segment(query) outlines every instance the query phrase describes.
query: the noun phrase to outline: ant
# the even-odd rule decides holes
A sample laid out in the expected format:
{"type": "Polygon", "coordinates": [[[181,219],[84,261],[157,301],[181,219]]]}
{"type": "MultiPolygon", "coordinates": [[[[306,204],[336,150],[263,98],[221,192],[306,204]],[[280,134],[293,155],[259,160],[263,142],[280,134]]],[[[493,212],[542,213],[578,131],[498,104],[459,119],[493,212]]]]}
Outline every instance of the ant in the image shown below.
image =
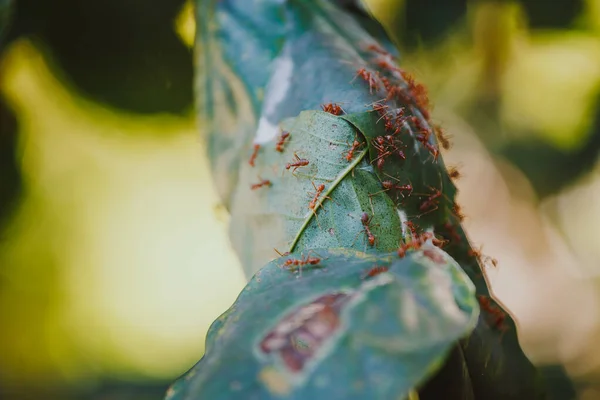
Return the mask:
{"type": "MultiPolygon", "coordinates": [[[[374,214],[370,216],[367,212],[362,212],[360,219],[363,229],[357,233],[356,237],[355,237],[354,241],[350,247],[354,247],[353,246],[361,232],[365,232],[369,246],[373,247],[377,241],[376,236],[372,233],[372,229],[371,222],[373,218],[374,214]]],[[[348,214],[350,217],[355,218],[352,214],[348,214]]],[[[371,206],[372,209],[372,203],[371,206]]]]}
{"type": "Polygon", "coordinates": [[[276,249],[274,247],[274,251],[281,257],[284,257],[290,255],[290,252],[288,251],[284,252],[283,254],[276,249]]]}
{"type": "Polygon", "coordinates": [[[386,111],[389,107],[389,105],[378,103],[380,102],[374,102],[376,103],[372,103],[372,110],[377,112],[380,116],[381,117],[380,119],[384,118],[387,115],[388,111],[386,111]]]}
{"type": "Polygon", "coordinates": [[[299,167],[306,166],[309,164],[309,160],[305,159],[299,157],[295,151],[294,154],[294,161],[290,163],[287,163],[285,168],[288,170],[293,167],[292,173],[294,173],[299,167]]]}
{"type": "Polygon", "coordinates": [[[327,103],[329,104],[325,104],[321,105],[322,110],[325,112],[338,116],[344,113],[344,110],[336,103],[327,103]]]}
{"type": "Polygon", "coordinates": [[[509,327],[505,325],[504,322],[506,318],[506,314],[497,306],[492,303],[490,298],[486,296],[482,295],[478,295],[477,297],[481,308],[487,312],[491,317],[491,324],[496,328],[502,331],[502,335],[509,327]]]}
{"type": "Polygon", "coordinates": [[[415,82],[414,77],[410,73],[406,71],[402,71],[401,75],[402,77],[405,81],[408,87],[410,88],[415,86],[415,82]]]}
{"type": "Polygon", "coordinates": [[[376,265],[364,273],[361,279],[367,279],[388,271],[390,267],[384,266],[378,266],[376,265]]]}
{"type": "Polygon", "coordinates": [[[465,218],[464,214],[462,212],[461,207],[458,203],[454,203],[452,207],[452,210],[459,220],[460,221],[462,222],[465,218]]]}
{"type": "Polygon", "coordinates": [[[388,57],[378,57],[375,59],[375,63],[378,67],[391,73],[401,74],[402,73],[402,69],[401,69],[392,62],[388,62],[388,57]]]}
{"type": "Polygon", "coordinates": [[[404,223],[411,232],[411,233],[413,240],[419,237],[418,230],[418,226],[411,221],[405,221],[404,223]]]}
{"type": "Polygon", "coordinates": [[[404,90],[402,87],[394,85],[386,79],[386,81],[384,81],[384,86],[386,90],[387,94],[385,101],[389,101],[395,98],[395,97],[401,100],[405,100],[404,90]]]}
{"type": "Polygon", "coordinates": [[[373,146],[377,151],[378,155],[372,162],[376,162],[377,169],[382,169],[384,165],[386,157],[387,157],[393,153],[384,147],[386,144],[384,139],[381,135],[372,140],[373,146]]]}
{"type": "Polygon", "coordinates": [[[249,165],[253,167],[255,166],[255,161],[258,154],[258,152],[261,146],[260,144],[254,144],[253,147],[253,152],[249,160],[249,165]]]}
{"type": "Polygon", "coordinates": [[[319,197],[324,190],[325,190],[325,186],[324,184],[320,184],[317,188],[317,186],[315,186],[314,182],[311,182],[316,191],[314,197],[309,204],[309,209],[313,209],[313,211],[315,207],[319,197]]]}
{"type": "Polygon", "coordinates": [[[425,134],[428,140],[430,134],[430,130],[424,125],[421,119],[416,116],[412,116],[408,117],[408,119],[414,126],[416,130],[420,132],[425,134]]]}
{"type": "Polygon", "coordinates": [[[419,240],[423,243],[427,241],[427,240],[431,240],[431,245],[432,243],[435,247],[442,248],[447,242],[446,240],[442,240],[435,237],[435,235],[431,232],[426,232],[421,235],[419,240]]]}
{"type": "Polygon", "coordinates": [[[251,190],[255,190],[262,187],[267,186],[271,186],[272,184],[270,180],[266,179],[261,179],[259,176],[260,181],[261,182],[257,183],[251,185],[251,190]]]}
{"type": "Polygon", "coordinates": [[[365,81],[369,84],[369,88],[371,95],[373,92],[373,90],[378,91],[379,89],[379,85],[373,76],[373,74],[365,69],[366,68],[359,68],[361,69],[357,70],[357,74],[355,78],[354,79],[359,76],[365,81]]]}
{"type": "Polygon", "coordinates": [[[282,131],[278,140],[276,144],[276,151],[281,152],[285,151],[284,150],[284,145],[287,138],[290,137],[290,132],[284,131],[282,131]]]}
{"type": "Polygon", "coordinates": [[[451,143],[448,135],[446,135],[444,130],[441,126],[437,125],[434,125],[433,127],[436,135],[443,148],[448,151],[451,147],[451,143]]]}
{"type": "Polygon", "coordinates": [[[414,249],[414,250],[418,250],[421,246],[422,243],[417,239],[418,240],[413,240],[409,242],[405,243],[403,243],[397,251],[398,256],[399,258],[403,258],[409,250],[414,249]]]}
{"type": "Polygon", "coordinates": [[[372,140],[373,146],[377,151],[378,155],[372,162],[376,162],[377,169],[382,169],[384,165],[386,158],[396,152],[399,158],[404,159],[405,161],[406,157],[403,151],[399,149],[394,137],[395,136],[389,135],[384,136],[379,136],[372,140]]]}
{"type": "Polygon", "coordinates": [[[399,157],[403,160],[406,160],[406,156],[404,152],[398,148],[398,143],[402,144],[402,142],[396,140],[396,138],[392,135],[385,135],[384,138],[389,143],[387,143],[390,148],[395,152],[397,153],[398,157],[399,157]]]}
{"type": "Polygon", "coordinates": [[[351,162],[354,156],[354,152],[360,147],[364,144],[355,139],[350,149],[344,157],[347,160],[345,161],[351,162]]]}
{"type": "Polygon", "coordinates": [[[457,180],[462,176],[460,172],[457,167],[450,167],[448,170],[448,176],[453,180],[457,180]]]}
{"type": "Polygon", "coordinates": [[[391,54],[387,51],[377,44],[374,43],[367,46],[366,45],[366,50],[369,51],[370,51],[386,56],[391,56],[391,54]]]}
{"type": "MultiPolygon", "coordinates": [[[[301,272],[303,266],[308,265],[318,266],[323,259],[319,257],[311,257],[309,254],[299,259],[293,259],[291,258],[286,260],[281,266],[283,268],[289,267],[290,271],[295,271],[297,267],[301,272]]],[[[290,253],[283,253],[286,254],[290,253]]],[[[310,250],[309,253],[310,254],[310,250]]]]}
{"type": "Polygon", "coordinates": [[[405,108],[403,107],[398,109],[394,118],[395,118],[396,128],[394,132],[393,131],[393,135],[398,135],[396,134],[400,133],[404,126],[404,124],[407,119],[405,115],[405,108]]]}
{"type": "Polygon", "coordinates": [[[437,199],[442,196],[442,192],[439,190],[434,188],[430,188],[433,190],[433,194],[432,194],[424,201],[423,201],[419,207],[419,211],[424,212],[431,212],[435,211],[438,207],[438,201],[437,199]]]}
{"type": "Polygon", "coordinates": [[[413,84],[410,88],[411,95],[413,96],[418,107],[423,110],[427,112],[430,106],[426,87],[422,84],[414,84],[413,80],[413,84]]]}
{"type": "Polygon", "coordinates": [[[458,233],[456,229],[450,222],[445,222],[444,227],[451,237],[451,240],[457,243],[461,242],[461,237],[458,233]]]}
{"type": "Polygon", "coordinates": [[[498,263],[496,259],[489,256],[483,254],[482,251],[483,246],[479,246],[481,247],[477,250],[473,249],[469,249],[467,253],[469,255],[467,256],[475,257],[479,263],[483,265],[487,265],[488,262],[492,264],[494,266],[492,267],[497,267],[498,263]]]}
{"type": "Polygon", "coordinates": [[[369,216],[369,214],[365,212],[361,215],[361,222],[364,228],[365,232],[366,233],[369,245],[372,247],[375,245],[376,238],[371,231],[369,227],[371,221],[373,217],[374,216],[369,216]]]}
{"type": "MultiPolygon", "coordinates": [[[[319,204],[318,203],[319,196],[320,196],[325,189],[325,185],[321,184],[317,186],[315,186],[314,182],[311,182],[316,191],[313,198],[310,202],[308,208],[312,210],[313,210],[313,214],[315,212],[315,208],[317,208],[319,204]]],[[[325,196],[322,198],[325,198],[329,199],[333,201],[329,196],[325,196]]]]}
{"type": "Polygon", "coordinates": [[[429,114],[427,110],[429,109],[429,100],[426,87],[422,84],[417,84],[413,76],[409,73],[405,71],[401,71],[400,73],[402,77],[406,82],[410,92],[416,104],[420,110],[424,111],[424,117],[427,113],[426,119],[429,119],[429,114]]]}
{"type": "MultiPolygon", "coordinates": [[[[389,190],[398,190],[403,197],[405,197],[404,190],[409,192],[407,196],[411,195],[413,190],[413,186],[409,183],[404,185],[395,184],[392,180],[386,180],[381,182],[383,190],[368,195],[371,197],[389,190]]],[[[385,173],[383,174],[390,178],[400,182],[398,179],[385,173]]]]}
{"type": "Polygon", "coordinates": [[[398,257],[403,258],[410,249],[416,250],[420,249],[427,240],[431,240],[432,244],[437,247],[442,247],[445,242],[441,240],[436,238],[432,232],[425,232],[419,235],[416,235],[416,230],[413,224],[408,225],[411,230],[413,237],[411,241],[402,244],[397,251],[398,257]]]}
{"type": "MultiPolygon", "coordinates": [[[[437,161],[438,156],[439,154],[439,150],[428,141],[429,139],[428,134],[423,131],[421,133],[416,135],[417,140],[422,143],[423,146],[427,148],[434,158],[434,162],[437,161]]],[[[429,132],[431,131],[427,131],[425,132],[429,132]]]]}

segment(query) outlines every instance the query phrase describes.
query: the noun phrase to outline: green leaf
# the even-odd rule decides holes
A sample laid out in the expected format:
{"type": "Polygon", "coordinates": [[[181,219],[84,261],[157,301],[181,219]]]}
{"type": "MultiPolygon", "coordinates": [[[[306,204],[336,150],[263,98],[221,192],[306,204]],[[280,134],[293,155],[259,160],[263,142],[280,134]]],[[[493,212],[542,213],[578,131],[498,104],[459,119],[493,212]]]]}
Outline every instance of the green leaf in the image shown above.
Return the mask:
{"type": "Polygon", "coordinates": [[[378,178],[365,158],[367,149],[356,151],[354,158],[349,161],[344,158],[357,136],[355,128],[342,118],[321,111],[305,111],[296,118],[286,120],[282,125],[282,129],[290,133],[285,145],[288,149],[283,152],[276,151],[274,143],[261,147],[255,162],[257,167],[241,169],[240,184],[233,201],[230,235],[234,248],[238,250],[248,277],[254,273],[275,255],[274,247],[283,252],[321,248],[354,248],[365,251],[391,251],[397,248],[402,236],[400,221],[393,202],[386,196],[369,196],[380,190],[378,178]],[[366,231],[361,221],[362,214],[366,212],[370,219],[369,228],[375,238],[374,247],[368,244],[366,231]],[[293,153],[310,162],[307,166],[286,170],[284,166],[294,160],[293,153]],[[325,188],[311,211],[309,205],[321,183],[325,188]],[[251,185],[261,179],[268,179],[272,185],[252,190],[251,185]]]}
{"type": "Polygon", "coordinates": [[[348,102],[346,110],[350,112],[364,110],[364,104],[372,101],[359,82],[354,85],[348,85],[366,55],[365,45],[375,43],[370,32],[389,44],[382,29],[374,20],[362,19],[360,24],[349,12],[325,1],[287,0],[231,0],[227,1],[197,0],[197,17],[196,64],[197,68],[196,89],[200,124],[207,144],[214,182],[225,206],[229,209],[236,188],[240,169],[245,166],[245,158],[252,148],[252,142],[264,143],[275,138],[279,123],[286,118],[298,116],[302,110],[318,110],[323,102],[348,102]]]}
{"type": "MultiPolygon", "coordinates": [[[[348,11],[326,1],[312,0],[265,1],[223,0],[211,3],[211,9],[198,8],[199,24],[208,26],[199,32],[200,54],[211,68],[205,71],[202,113],[208,128],[209,154],[220,193],[232,215],[230,229],[233,244],[248,276],[274,256],[273,250],[306,252],[316,248],[348,247],[366,251],[389,251],[413,236],[404,222],[411,221],[421,232],[426,231],[446,240],[445,251],[457,261],[476,286],[477,295],[488,297],[489,293],[480,261],[473,254],[455,206],[456,189],[446,171],[442,157],[433,157],[439,146],[433,133],[425,139],[417,137],[424,130],[431,131],[429,111],[407,92],[408,82],[395,66],[382,68],[378,52],[367,49],[371,45],[382,46],[371,33],[377,31],[348,11]],[[378,168],[379,151],[372,141],[390,134],[372,107],[376,100],[395,113],[401,110],[415,119],[405,119],[398,135],[404,155],[386,156],[384,165],[378,168]],[[386,92],[379,81],[379,90],[371,90],[364,78],[355,76],[361,67],[377,78],[387,77],[405,92],[385,103],[386,92]],[[367,245],[360,217],[363,212],[373,214],[372,231],[377,240],[373,248],[367,245]],[[315,215],[309,210],[313,182],[326,185],[315,215]],[[346,113],[339,117],[315,111],[328,102],[339,102],[346,113]],[[414,185],[412,194],[390,190],[380,194],[382,182],[392,180],[396,185],[414,185]],[[310,162],[292,174],[284,167],[294,159],[294,152],[310,162]],[[283,129],[292,133],[282,155],[275,151],[278,135],[283,129]],[[355,139],[363,143],[349,163],[341,158],[355,139]],[[247,165],[253,142],[261,145],[254,169],[247,165]],[[249,186],[260,179],[270,179],[272,186],[251,190],[249,186]]],[[[482,312],[474,334],[459,343],[475,397],[488,399],[519,398],[535,399],[545,395],[536,370],[519,347],[514,321],[490,298],[489,309],[482,312]],[[499,323],[498,315],[507,315],[503,325],[499,323]]]]}
{"type": "MultiPolygon", "coordinates": [[[[206,342],[206,356],[169,390],[168,400],[216,399],[329,399],[405,398],[411,390],[440,368],[447,354],[457,340],[470,332],[477,320],[479,308],[474,298],[474,287],[457,263],[442,251],[432,246],[427,246],[400,260],[395,253],[375,255],[345,249],[335,250],[318,249],[304,256],[320,257],[320,264],[293,271],[281,266],[288,257],[273,261],[257,273],[242,292],[232,307],[211,326],[206,342]],[[378,266],[377,274],[368,275],[374,266],[378,266]]],[[[300,258],[298,252],[288,258],[300,258]]]]}

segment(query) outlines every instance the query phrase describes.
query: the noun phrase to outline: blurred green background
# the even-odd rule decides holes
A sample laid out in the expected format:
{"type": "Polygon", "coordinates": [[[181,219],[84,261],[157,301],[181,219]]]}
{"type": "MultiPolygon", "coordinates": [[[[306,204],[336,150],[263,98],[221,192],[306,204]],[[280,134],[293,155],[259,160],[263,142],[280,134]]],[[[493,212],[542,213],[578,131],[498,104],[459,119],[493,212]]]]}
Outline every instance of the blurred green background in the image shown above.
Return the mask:
{"type": "MultiPolygon", "coordinates": [[[[202,355],[206,330],[212,321],[232,303],[245,282],[226,235],[227,217],[213,188],[193,109],[193,18],[191,2],[159,0],[150,7],[143,0],[90,2],[71,0],[16,0],[9,29],[3,33],[0,66],[0,399],[161,399],[168,384],[195,363],[202,355]]],[[[461,166],[459,199],[468,217],[465,224],[473,242],[499,261],[499,267],[486,271],[493,290],[515,316],[524,350],[537,363],[563,364],[576,381],[582,399],[600,399],[600,299],[600,162],[600,0],[443,1],[369,0],[369,4],[398,40],[404,66],[427,84],[434,107],[433,117],[454,137],[454,147],[443,155],[448,164],[461,166]]]]}

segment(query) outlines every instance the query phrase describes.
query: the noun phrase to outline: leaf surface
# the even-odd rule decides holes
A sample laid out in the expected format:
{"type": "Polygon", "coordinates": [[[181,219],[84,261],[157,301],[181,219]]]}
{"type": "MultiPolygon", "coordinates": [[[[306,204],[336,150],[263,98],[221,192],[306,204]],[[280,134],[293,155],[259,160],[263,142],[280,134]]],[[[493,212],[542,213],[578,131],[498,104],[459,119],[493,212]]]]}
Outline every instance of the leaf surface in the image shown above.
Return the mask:
{"type": "Polygon", "coordinates": [[[273,261],[253,277],[231,308],[217,320],[209,330],[204,358],[172,387],[167,398],[171,400],[212,399],[293,399],[326,398],[334,399],[403,398],[429,375],[440,368],[446,355],[456,341],[474,327],[479,311],[472,284],[457,264],[441,250],[431,245],[400,260],[395,253],[375,255],[349,250],[315,250],[321,259],[320,264],[293,271],[280,267],[286,259],[301,257],[299,253],[273,261]],[[389,269],[369,277],[368,273],[375,266],[389,269]]]}

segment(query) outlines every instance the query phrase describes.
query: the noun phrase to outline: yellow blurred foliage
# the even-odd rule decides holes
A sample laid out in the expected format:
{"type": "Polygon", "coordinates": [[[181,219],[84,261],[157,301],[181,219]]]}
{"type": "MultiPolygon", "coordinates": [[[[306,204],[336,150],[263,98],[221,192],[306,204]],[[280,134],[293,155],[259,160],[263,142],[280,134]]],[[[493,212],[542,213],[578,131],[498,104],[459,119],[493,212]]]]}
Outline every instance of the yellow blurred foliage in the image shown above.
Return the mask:
{"type": "Polygon", "coordinates": [[[41,53],[28,41],[22,39],[9,48],[3,62],[3,94],[15,109],[20,122],[20,152],[26,193],[18,212],[8,229],[0,254],[0,261],[6,282],[0,293],[1,320],[0,365],[13,384],[82,378],[98,369],[106,369],[123,374],[171,378],[182,372],[200,358],[208,325],[232,303],[243,284],[242,274],[229,246],[224,224],[218,220],[213,210],[218,201],[210,179],[207,161],[192,118],[180,119],[168,116],[142,117],[113,112],[83,100],[58,82],[51,74],[41,53]]]}
{"type": "Polygon", "coordinates": [[[522,36],[514,51],[513,59],[504,78],[503,104],[502,115],[509,127],[513,129],[534,131],[559,147],[566,148],[576,147],[587,134],[596,109],[595,96],[600,86],[600,39],[587,33],[539,33],[527,37],[522,36]]]}
{"type": "Polygon", "coordinates": [[[193,47],[195,35],[196,28],[195,23],[194,4],[191,0],[187,0],[178,15],[175,19],[175,30],[185,45],[190,48],[193,47]]]}

